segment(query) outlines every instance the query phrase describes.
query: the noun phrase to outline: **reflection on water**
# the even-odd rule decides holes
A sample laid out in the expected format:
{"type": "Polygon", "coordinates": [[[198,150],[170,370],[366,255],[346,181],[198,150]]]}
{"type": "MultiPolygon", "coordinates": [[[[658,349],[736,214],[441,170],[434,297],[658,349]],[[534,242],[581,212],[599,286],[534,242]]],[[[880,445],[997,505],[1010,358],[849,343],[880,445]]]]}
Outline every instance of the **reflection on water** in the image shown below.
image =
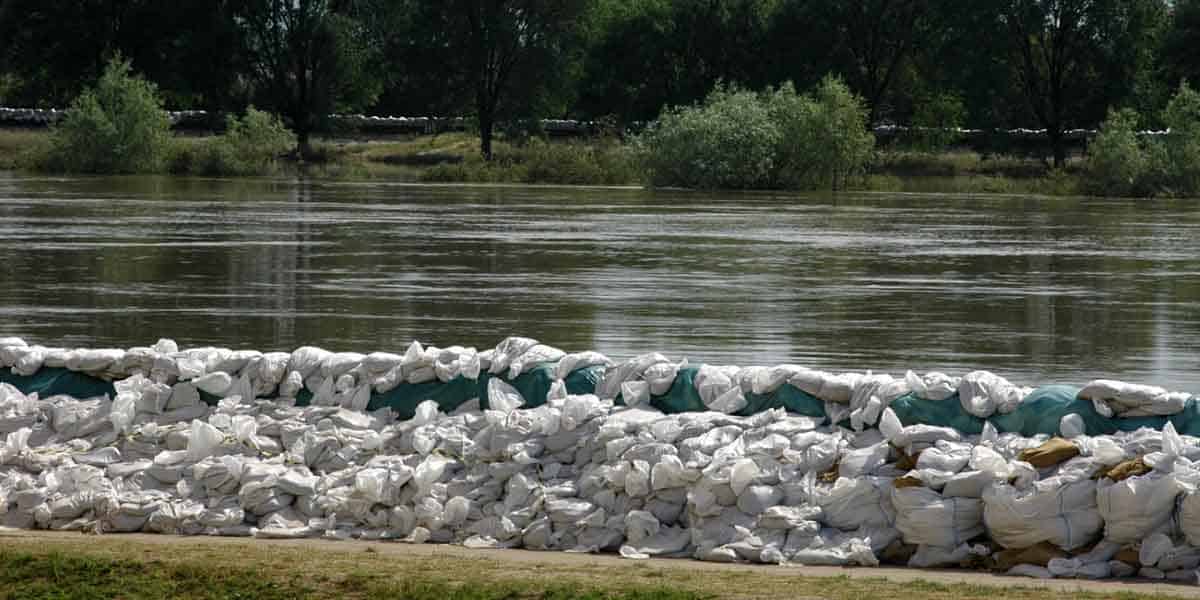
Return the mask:
{"type": "Polygon", "coordinates": [[[1020,383],[1077,382],[1109,376],[1200,392],[1200,315],[1192,304],[1200,295],[1200,217],[1191,201],[1082,200],[986,196],[854,195],[787,196],[529,188],[426,187],[378,184],[140,178],[46,179],[0,174],[0,333],[54,345],[131,346],[170,336],[182,344],[285,350],[308,343],[345,351],[400,350],[412,340],[489,346],[513,332],[572,350],[596,349],[618,358],[655,350],[696,363],[769,364],[788,362],[829,369],[889,371],[994,369],[1020,383]]]}

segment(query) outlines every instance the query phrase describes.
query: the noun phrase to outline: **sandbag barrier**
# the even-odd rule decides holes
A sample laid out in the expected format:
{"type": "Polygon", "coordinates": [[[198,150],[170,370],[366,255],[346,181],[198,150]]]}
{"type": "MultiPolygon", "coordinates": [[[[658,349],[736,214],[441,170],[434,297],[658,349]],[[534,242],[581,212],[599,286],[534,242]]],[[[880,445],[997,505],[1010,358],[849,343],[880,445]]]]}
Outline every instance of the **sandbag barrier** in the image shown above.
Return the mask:
{"type": "Polygon", "coordinates": [[[126,350],[65,350],[3,337],[0,341],[0,524],[8,527],[107,532],[143,531],[195,535],[350,538],[581,551],[786,564],[961,566],[1039,577],[1144,577],[1196,583],[1200,557],[1200,441],[1196,436],[1196,398],[1152,387],[1100,380],[1081,387],[1020,388],[993,374],[833,374],[797,367],[693,367],[652,353],[618,364],[594,352],[568,354],[526,338],[509,338],[489,350],[411,346],[403,355],[332,353],[308,346],[286,354],[204,348],[180,351],[172,341],[126,350]]]}

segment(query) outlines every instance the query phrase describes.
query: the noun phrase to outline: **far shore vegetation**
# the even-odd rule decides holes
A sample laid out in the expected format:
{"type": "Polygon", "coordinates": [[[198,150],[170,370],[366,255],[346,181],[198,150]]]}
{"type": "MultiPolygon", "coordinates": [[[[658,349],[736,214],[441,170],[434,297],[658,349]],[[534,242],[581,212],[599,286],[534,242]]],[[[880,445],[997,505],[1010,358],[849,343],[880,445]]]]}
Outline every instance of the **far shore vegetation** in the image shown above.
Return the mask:
{"type": "Polygon", "coordinates": [[[173,134],[157,87],[134,73],[128,60],[112,59],[95,85],[84,90],[72,103],[66,117],[48,130],[0,129],[0,168],[56,173],[227,176],[261,176],[291,173],[342,179],[386,178],[402,181],[582,185],[636,185],[701,189],[788,190],[831,190],[1183,197],[1200,195],[1200,95],[1184,82],[1154,121],[1167,125],[1168,132],[1145,136],[1138,129],[1149,120],[1132,109],[1112,110],[1082,156],[1069,157],[1056,166],[1044,157],[983,153],[956,145],[954,130],[961,125],[961,107],[952,102],[930,102],[923,119],[936,124],[881,147],[868,128],[868,105],[840,79],[829,75],[812,90],[800,94],[790,83],[758,92],[720,83],[701,103],[665,109],[660,117],[639,133],[556,139],[531,131],[499,133],[486,155],[477,150],[478,131],[386,137],[318,135],[302,143],[279,116],[248,107],[241,116],[229,116],[221,131],[207,135],[173,134]]]}

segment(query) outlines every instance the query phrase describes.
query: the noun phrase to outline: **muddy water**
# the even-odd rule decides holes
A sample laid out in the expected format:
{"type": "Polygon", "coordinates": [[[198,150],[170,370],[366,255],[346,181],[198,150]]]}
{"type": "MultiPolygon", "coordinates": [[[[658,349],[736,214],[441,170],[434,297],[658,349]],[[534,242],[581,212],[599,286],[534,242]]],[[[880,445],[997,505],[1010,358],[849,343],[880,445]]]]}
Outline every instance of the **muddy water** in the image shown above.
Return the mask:
{"type": "Polygon", "coordinates": [[[792,362],[819,368],[888,371],[994,369],[1020,383],[1075,382],[1109,376],[1200,392],[1200,214],[1190,202],[935,195],[814,195],[716,194],[549,188],[438,187],[286,180],[238,181],[160,178],[39,178],[0,173],[0,333],[50,345],[131,346],[170,336],[182,344],[280,350],[311,343],[332,349],[400,351],[414,337],[431,343],[488,346],[515,332],[568,349],[596,349],[618,358],[655,350],[696,363],[769,364],[792,362]]]}

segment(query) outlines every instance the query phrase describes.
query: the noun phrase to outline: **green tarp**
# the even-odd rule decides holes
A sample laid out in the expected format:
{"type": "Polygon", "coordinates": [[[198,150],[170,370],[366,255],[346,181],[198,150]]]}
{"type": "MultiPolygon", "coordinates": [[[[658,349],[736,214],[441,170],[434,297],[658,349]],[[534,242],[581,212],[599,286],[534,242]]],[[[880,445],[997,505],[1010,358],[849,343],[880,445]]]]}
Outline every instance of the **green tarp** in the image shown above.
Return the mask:
{"type": "MultiPolygon", "coordinates": [[[[791,412],[813,417],[826,418],[823,402],[801,390],[785,383],[771,394],[746,394],[747,406],[736,414],[740,416],[747,416],[770,409],[783,408],[791,412]]],[[[687,412],[701,412],[707,410],[693,382],[699,370],[695,367],[688,367],[679,370],[671,387],[665,395],[651,397],[649,404],[665,413],[672,414],[687,412]]],[[[617,404],[623,404],[623,399],[618,395],[617,404]]]]}
{"type": "Polygon", "coordinates": [[[0,383],[9,383],[25,394],[37,393],[41,399],[56,395],[68,395],[76,398],[85,399],[104,395],[115,396],[115,389],[111,382],[63,368],[42,368],[31,376],[14,375],[9,369],[0,369],[0,383]]]}
{"type": "MultiPolygon", "coordinates": [[[[966,413],[956,394],[940,401],[923,400],[910,393],[895,400],[890,406],[904,425],[922,424],[949,427],[966,434],[979,434],[987,421],[1000,432],[1016,432],[1026,436],[1041,434],[1058,435],[1061,418],[1076,413],[1082,418],[1088,434],[1094,435],[1135,430],[1142,427],[1161,429],[1170,421],[1181,434],[1200,436],[1200,403],[1191,397],[1182,412],[1168,417],[1107,418],[1098,413],[1092,403],[1076,397],[1080,388],[1066,385],[1049,385],[1035,389],[1013,413],[994,415],[985,420],[966,413]]],[[[417,405],[426,400],[434,400],[442,412],[450,412],[473,398],[479,398],[481,407],[487,408],[487,383],[496,376],[484,373],[475,381],[458,376],[449,382],[403,383],[385,394],[372,393],[368,410],[390,407],[403,419],[413,418],[417,405]]],[[[25,393],[36,393],[42,398],[63,394],[81,398],[116,394],[111,382],[61,368],[43,368],[32,376],[19,376],[0,369],[0,383],[8,383],[25,393]]],[[[790,412],[820,418],[827,418],[822,401],[787,383],[770,394],[747,394],[747,405],[737,414],[747,416],[771,409],[783,408],[790,412]]],[[[698,367],[680,369],[668,393],[650,398],[650,405],[668,414],[706,411],[694,384],[698,367]]],[[[547,362],[511,380],[499,377],[521,392],[529,409],[543,404],[554,380],[554,365],[547,362]]],[[[589,367],[572,372],[565,380],[567,392],[573,395],[593,393],[604,373],[604,367],[589,367]]],[[[303,406],[311,402],[312,393],[304,389],[297,397],[297,404],[303,406]]],[[[214,405],[220,398],[202,393],[202,400],[214,405]]],[[[624,404],[619,396],[616,403],[624,404]]]]}
{"type": "MultiPolygon", "coordinates": [[[[434,400],[442,412],[450,412],[474,398],[479,398],[481,408],[487,408],[487,388],[490,380],[497,377],[517,389],[526,401],[525,406],[531,408],[544,404],[554,379],[554,364],[547,363],[536,367],[512,380],[483,372],[476,381],[457,376],[448,382],[402,383],[384,394],[372,393],[368,411],[388,407],[397,413],[400,419],[412,419],[418,405],[426,400],[434,400]]],[[[593,393],[603,373],[603,367],[589,367],[571,372],[564,380],[567,394],[578,394],[593,393]]],[[[311,402],[312,392],[304,390],[297,395],[297,405],[306,406],[311,402]]]]}

